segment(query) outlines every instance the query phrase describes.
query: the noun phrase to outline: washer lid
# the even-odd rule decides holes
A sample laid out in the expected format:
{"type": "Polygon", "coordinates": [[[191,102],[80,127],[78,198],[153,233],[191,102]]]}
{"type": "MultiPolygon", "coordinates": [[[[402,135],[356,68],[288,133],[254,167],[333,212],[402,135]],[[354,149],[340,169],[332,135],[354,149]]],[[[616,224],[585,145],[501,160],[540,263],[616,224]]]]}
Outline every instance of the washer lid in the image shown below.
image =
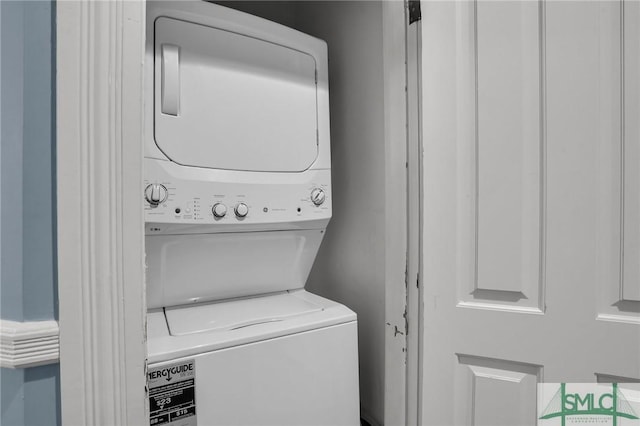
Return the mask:
{"type": "Polygon", "coordinates": [[[233,170],[279,172],[300,172],[309,168],[318,156],[317,135],[316,63],[311,55],[263,40],[211,27],[164,17],[155,20],[155,69],[154,73],[155,111],[154,136],[157,145],[169,159],[179,164],[198,167],[233,170]]]}
{"type": "MultiPolygon", "coordinates": [[[[352,324],[355,328],[356,314],[345,306],[303,290],[297,290],[284,293],[274,294],[247,299],[230,300],[187,307],[166,308],[148,313],[149,333],[147,342],[149,363],[161,362],[183,357],[192,356],[218,350],[316,330],[339,325],[352,324]],[[265,318],[266,310],[261,310],[262,316],[252,309],[264,303],[269,305],[270,314],[274,314],[282,321],[275,321],[247,324],[248,319],[265,318]],[[237,307],[242,308],[238,315],[234,312],[237,307]],[[279,309],[284,306],[295,307],[292,309],[279,309]],[[209,327],[203,326],[201,322],[209,322],[209,327]],[[239,301],[248,303],[238,305],[239,301]],[[179,331],[186,334],[177,335],[179,331]],[[297,302],[310,302],[306,304],[297,302]]],[[[267,319],[275,316],[267,315],[267,319]]]]}
{"type": "Polygon", "coordinates": [[[210,331],[230,331],[261,324],[280,322],[292,317],[315,312],[323,311],[324,307],[307,300],[298,297],[298,293],[291,293],[285,292],[273,295],[218,302],[189,307],[166,308],[165,313],[170,335],[176,336],[210,331]]]}

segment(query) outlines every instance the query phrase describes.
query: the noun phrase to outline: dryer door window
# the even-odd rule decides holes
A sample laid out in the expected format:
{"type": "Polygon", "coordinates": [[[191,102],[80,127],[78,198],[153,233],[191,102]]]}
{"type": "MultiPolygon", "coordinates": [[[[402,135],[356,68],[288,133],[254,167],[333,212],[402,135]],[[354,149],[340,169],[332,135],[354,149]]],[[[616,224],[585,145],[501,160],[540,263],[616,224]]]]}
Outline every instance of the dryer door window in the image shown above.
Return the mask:
{"type": "Polygon", "coordinates": [[[276,172],[297,172],[309,169],[318,155],[317,136],[316,63],[313,57],[305,53],[262,40],[227,31],[160,16],[155,23],[155,101],[154,137],[157,145],[170,160],[182,165],[219,169],[276,172]]]}

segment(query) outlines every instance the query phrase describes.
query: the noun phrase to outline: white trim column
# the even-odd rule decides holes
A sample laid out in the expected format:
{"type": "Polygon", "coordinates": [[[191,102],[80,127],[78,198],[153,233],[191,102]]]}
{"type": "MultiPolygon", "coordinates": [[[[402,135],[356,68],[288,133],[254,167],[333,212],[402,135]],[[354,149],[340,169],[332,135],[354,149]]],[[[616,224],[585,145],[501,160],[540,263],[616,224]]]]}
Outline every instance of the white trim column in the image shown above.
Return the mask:
{"type": "Polygon", "coordinates": [[[145,1],[88,1],[62,1],[57,3],[57,179],[60,352],[62,423],[70,425],[143,424],[147,422],[145,384],[146,363],[144,279],[142,187],[142,139],[144,23],[145,1]]]}
{"type": "Polygon", "coordinates": [[[404,1],[382,1],[382,10],[384,75],[385,183],[384,193],[385,199],[385,363],[384,390],[384,425],[406,425],[406,354],[408,325],[406,316],[407,300],[407,164],[407,117],[406,18],[404,1]]]}
{"type": "Polygon", "coordinates": [[[423,307],[421,301],[422,294],[420,278],[421,273],[420,269],[422,220],[421,210],[422,190],[422,160],[423,150],[421,140],[421,41],[422,21],[418,20],[410,24],[407,29],[407,69],[408,131],[407,150],[408,196],[408,251],[407,274],[407,320],[410,330],[407,337],[407,398],[406,405],[407,417],[405,423],[409,425],[421,425],[420,393],[422,377],[422,370],[421,363],[423,326],[422,313],[423,307]]]}

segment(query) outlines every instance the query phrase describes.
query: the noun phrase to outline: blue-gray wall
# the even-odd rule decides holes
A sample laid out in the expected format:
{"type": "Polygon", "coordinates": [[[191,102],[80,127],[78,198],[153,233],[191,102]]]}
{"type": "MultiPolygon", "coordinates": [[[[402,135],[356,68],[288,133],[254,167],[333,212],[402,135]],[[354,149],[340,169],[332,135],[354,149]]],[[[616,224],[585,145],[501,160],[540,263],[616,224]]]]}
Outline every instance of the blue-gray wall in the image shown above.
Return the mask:
{"type": "MultiPolygon", "coordinates": [[[[0,1],[0,256],[0,318],[22,322],[57,318],[57,295],[55,245],[55,57],[55,3],[47,1],[0,1]]],[[[3,426],[16,425],[60,425],[59,369],[57,364],[27,369],[0,369],[0,422],[3,426]]]]}

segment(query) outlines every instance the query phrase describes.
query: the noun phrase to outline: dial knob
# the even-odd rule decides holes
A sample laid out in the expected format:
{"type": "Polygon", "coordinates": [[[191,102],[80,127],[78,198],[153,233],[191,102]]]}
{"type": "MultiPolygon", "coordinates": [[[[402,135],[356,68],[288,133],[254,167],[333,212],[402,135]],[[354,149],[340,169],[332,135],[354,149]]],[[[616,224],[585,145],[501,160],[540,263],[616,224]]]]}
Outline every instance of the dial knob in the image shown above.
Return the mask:
{"type": "Polygon", "coordinates": [[[317,206],[319,206],[324,203],[325,199],[325,193],[322,189],[318,188],[316,188],[312,190],[311,195],[311,201],[317,206]]]}
{"type": "Polygon", "coordinates": [[[157,206],[162,203],[167,199],[168,194],[168,190],[164,185],[160,184],[149,184],[145,189],[145,198],[148,203],[153,206],[157,206]]]}
{"type": "Polygon", "coordinates": [[[244,203],[238,203],[235,207],[234,211],[235,211],[236,216],[240,218],[245,218],[243,217],[247,216],[249,210],[247,205],[244,203]]]}
{"type": "Polygon", "coordinates": [[[221,203],[217,203],[213,205],[212,210],[213,215],[217,218],[221,218],[225,216],[227,212],[227,206],[221,203]]]}

